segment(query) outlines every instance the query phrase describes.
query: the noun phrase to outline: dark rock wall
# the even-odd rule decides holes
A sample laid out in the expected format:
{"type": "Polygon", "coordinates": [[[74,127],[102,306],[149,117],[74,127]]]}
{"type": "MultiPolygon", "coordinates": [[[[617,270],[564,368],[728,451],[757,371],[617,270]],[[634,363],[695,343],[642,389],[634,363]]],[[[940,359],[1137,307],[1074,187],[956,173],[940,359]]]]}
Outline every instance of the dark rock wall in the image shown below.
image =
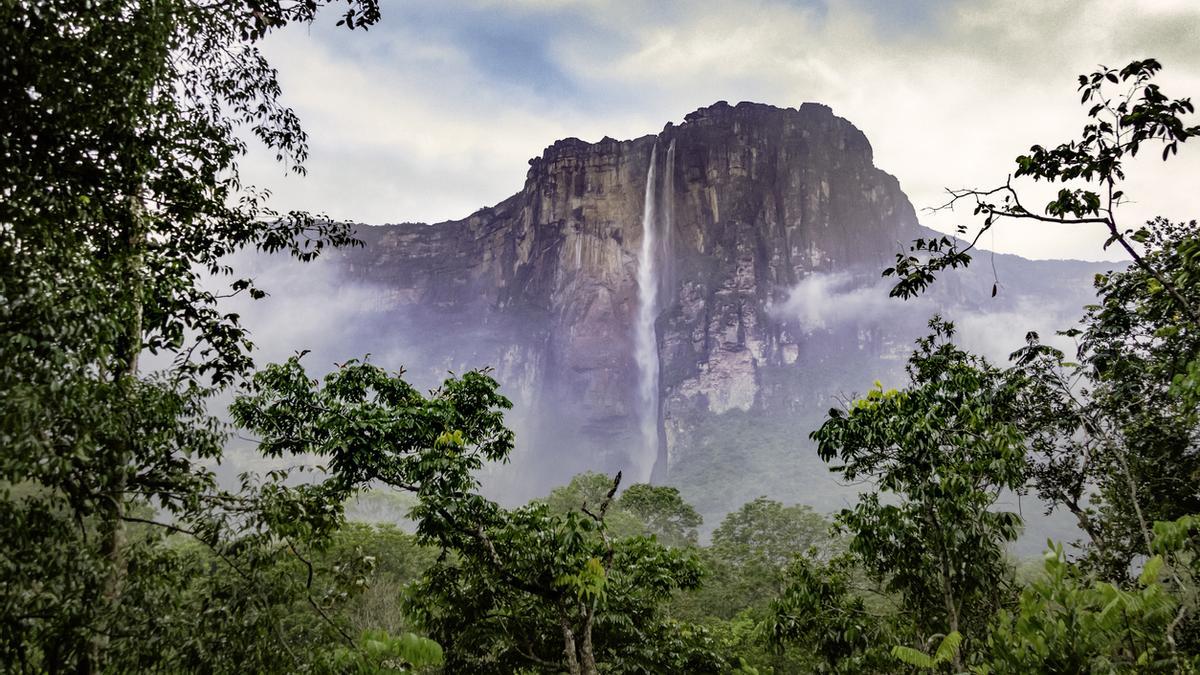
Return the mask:
{"type": "Polygon", "coordinates": [[[359,231],[367,246],[345,254],[343,269],[350,279],[377,287],[381,315],[404,318],[377,322],[371,330],[395,332],[395,340],[419,343],[438,365],[458,368],[494,365],[505,390],[520,403],[530,422],[521,429],[519,464],[534,482],[560,481],[585,468],[610,471],[634,465],[630,454],[641,451],[636,367],[633,344],[645,184],[652,148],[658,146],[660,214],[670,210],[672,222],[657,325],[660,363],[660,479],[687,460],[700,420],[732,411],[791,414],[829,402],[828,365],[871,367],[881,359],[906,352],[907,342],[869,325],[851,335],[807,331],[770,311],[798,281],[815,272],[852,272],[874,281],[900,245],[923,233],[896,178],[874,167],[871,146],[861,131],[819,103],[786,110],[747,102],[733,107],[723,102],[695,112],[658,134],[627,141],[558,141],[533,160],[522,191],[461,221],[367,227],[359,231]],[[666,166],[665,150],[674,141],[674,165],[666,166]]]}
{"type": "Polygon", "coordinates": [[[871,146],[861,131],[820,104],[806,104],[796,111],[745,103],[732,107],[721,103],[691,114],[680,127],[668,127],[661,136],[676,141],[675,220],[675,284],[659,325],[665,445],[663,458],[668,468],[685,457],[697,415],[768,407],[775,403],[763,389],[762,368],[785,366],[802,368],[802,336],[784,321],[772,319],[766,308],[785,299],[787,291],[810,272],[882,268],[901,242],[911,239],[918,231],[917,217],[894,177],[874,167],[871,146]]]}

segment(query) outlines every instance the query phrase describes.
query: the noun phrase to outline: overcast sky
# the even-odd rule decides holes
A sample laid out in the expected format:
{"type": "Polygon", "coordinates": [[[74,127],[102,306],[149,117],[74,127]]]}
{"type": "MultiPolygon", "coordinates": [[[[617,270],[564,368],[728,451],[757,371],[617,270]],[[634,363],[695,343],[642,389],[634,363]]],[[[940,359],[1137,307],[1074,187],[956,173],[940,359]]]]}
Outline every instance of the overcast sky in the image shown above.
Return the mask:
{"type": "MultiPolygon", "coordinates": [[[[630,138],[659,131],[665,123],[716,101],[754,101],[793,108],[806,101],[823,102],[864,131],[874,147],[876,165],[896,176],[918,210],[943,203],[943,187],[992,187],[1011,171],[1013,158],[1034,143],[1052,144],[1075,137],[1083,123],[1074,77],[1102,63],[1117,67],[1136,57],[1156,56],[1166,67],[1160,81],[1168,95],[1200,97],[1200,0],[803,0],[690,2],[589,0],[382,0],[384,21],[366,33],[334,28],[329,14],[318,26],[289,30],[270,39],[266,49],[280,73],[286,99],[300,114],[312,140],[307,178],[286,177],[264,157],[252,156],[245,166],[247,179],[274,190],[279,208],[304,208],[364,223],[454,220],[515,193],[523,185],[528,160],[558,138],[630,138]]],[[[1200,217],[1200,141],[1163,166],[1149,151],[1131,167],[1127,192],[1135,201],[1122,216],[1132,225],[1158,213],[1177,219],[1200,217]]],[[[1030,257],[1102,258],[1099,232],[1043,225],[1009,227],[983,244],[1030,257]]],[[[969,213],[921,215],[923,223],[948,231],[957,223],[972,223],[969,213]]]]}

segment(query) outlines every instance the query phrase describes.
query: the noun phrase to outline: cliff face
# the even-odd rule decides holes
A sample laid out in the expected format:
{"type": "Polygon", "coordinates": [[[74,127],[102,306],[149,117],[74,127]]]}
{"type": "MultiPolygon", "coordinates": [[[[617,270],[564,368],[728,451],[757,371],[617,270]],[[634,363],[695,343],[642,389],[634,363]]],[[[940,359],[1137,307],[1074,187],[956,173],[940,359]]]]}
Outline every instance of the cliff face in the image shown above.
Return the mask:
{"type": "Polygon", "coordinates": [[[705,442],[706,421],[730,415],[796,414],[826,408],[831,394],[850,389],[844,382],[827,382],[831,369],[862,365],[865,371],[909,339],[857,322],[848,333],[816,329],[778,311],[798,283],[818,273],[848,273],[874,280],[901,244],[921,234],[915,213],[894,177],[874,167],[871,146],[859,130],[823,105],[805,104],[797,110],[743,103],[733,107],[723,102],[695,112],[656,135],[625,141],[560,140],[532,161],[523,190],[508,199],[456,222],[365,227],[358,233],[367,246],[345,255],[342,268],[351,279],[377,288],[379,306],[396,318],[371,328],[422,346],[436,368],[495,366],[503,387],[528,414],[518,430],[522,454],[516,460],[537,479],[561,480],[582,469],[612,470],[654,466],[659,479],[674,475],[705,442]],[[649,411],[639,399],[634,337],[639,295],[637,280],[647,195],[656,202],[660,232],[657,317],[658,399],[649,411]],[[639,425],[645,414],[653,417],[659,441],[647,446],[639,425]],[[657,158],[657,179],[646,191],[652,154],[657,158]]]}
{"type": "Polygon", "coordinates": [[[685,460],[697,419],[711,414],[786,406],[790,393],[778,391],[767,383],[766,372],[783,367],[804,370],[805,336],[785,319],[769,314],[769,308],[784,301],[792,286],[813,272],[880,270],[901,242],[918,235],[918,219],[895,178],[874,167],[870,144],[859,130],[821,105],[806,104],[797,111],[743,103],[735,108],[719,105],[690,114],[682,126],[665,130],[660,143],[672,139],[677,143],[676,189],[668,198],[675,207],[674,227],[675,243],[669,298],[659,323],[664,441],[660,461],[668,469],[685,460]]]}
{"type": "Polygon", "coordinates": [[[623,142],[607,139],[593,145],[572,139],[557,142],[531,163],[524,190],[494,207],[484,209],[463,220],[433,225],[405,225],[364,228],[359,233],[367,245],[349,256],[347,269],[355,279],[382,289],[381,305],[409,307],[406,317],[424,327],[436,326],[435,335],[418,337],[452,356],[448,363],[463,367],[495,366],[503,388],[534,421],[518,431],[525,460],[549,478],[583,466],[625,467],[639,428],[635,393],[637,374],[633,360],[631,323],[637,304],[636,269],[645,176],[654,136],[623,142]],[[544,465],[547,458],[563,465],[558,469],[544,465]]]}

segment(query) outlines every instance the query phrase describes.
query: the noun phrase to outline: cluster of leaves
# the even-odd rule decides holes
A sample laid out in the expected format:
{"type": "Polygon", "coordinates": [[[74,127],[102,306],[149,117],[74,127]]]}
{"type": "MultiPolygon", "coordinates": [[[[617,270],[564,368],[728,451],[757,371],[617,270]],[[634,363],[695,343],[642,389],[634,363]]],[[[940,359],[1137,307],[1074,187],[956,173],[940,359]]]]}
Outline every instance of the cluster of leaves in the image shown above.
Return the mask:
{"type": "Polygon", "coordinates": [[[510,672],[521,668],[594,674],[600,662],[620,672],[660,672],[684,661],[692,672],[720,672],[724,660],[704,647],[704,631],[693,631],[668,620],[660,610],[675,590],[696,587],[702,571],[693,551],[665,545],[656,539],[659,534],[685,544],[694,539],[698,517],[674,489],[635,485],[616,499],[620,475],[602,492],[588,491],[596,476],[585,476],[550,501],[562,502],[567,491],[585,497],[575,508],[557,511],[543,501],[510,511],[479,495],[476,474],[485,462],[506,460],[514,441],[501,416],[511,403],[497,393],[497,383],[485,373],[475,372],[452,378],[426,397],[397,375],[365,362],[350,361],[319,381],[310,379],[296,357],[258,372],[231,409],[237,422],[261,437],[260,450],[269,456],[315,456],[323,459],[330,472],[326,480],[294,489],[312,496],[312,508],[347,498],[368,485],[384,485],[417,496],[409,516],[417,523],[417,541],[442,553],[410,593],[409,611],[446,650],[446,667],[457,672],[510,672]],[[630,515],[644,534],[614,537],[608,527],[609,509],[615,507],[630,515]]]}
{"type": "MultiPolygon", "coordinates": [[[[919,341],[908,368],[913,382],[903,390],[874,389],[843,411],[836,409],[815,436],[824,455],[845,462],[832,470],[853,478],[869,475],[891,498],[868,492],[835,520],[851,537],[847,554],[824,564],[810,556],[796,559],[765,625],[776,647],[809,651],[816,672],[895,672],[900,663],[924,670],[988,673],[1067,672],[1195,672],[1200,659],[1194,639],[1200,533],[1195,516],[1160,519],[1149,529],[1143,518],[1190,509],[1194,488],[1176,489],[1170,470],[1186,460],[1160,451],[1172,447],[1194,449],[1195,433],[1171,446],[1172,434],[1195,413],[1163,408],[1158,428],[1123,428],[1115,403],[1105,398],[1104,388],[1117,383],[1170,390],[1172,378],[1155,368],[1155,358],[1114,381],[1100,379],[1085,401],[1063,399],[1062,354],[1031,339],[1014,354],[1015,366],[1001,371],[949,343],[953,328],[935,317],[932,335],[919,341]],[[1042,575],[1023,587],[1016,583],[1003,547],[1016,536],[1017,516],[994,510],[999,489],[1021,490],[1026,484],[1059,505],[1067,485],[1098,488],[1099,508],[1084,508],[1079,515],[1097,538],[1086,544],[1084,566],[1067,560],[1061,545],[1050,544],[1042,575]],[[1077,475],[1081,460],[1087,462],[1088,475],[1077,475]],[[1089,440],[1108,428],[1116,435],[1089,440]],[[1085,461],[1072,453],[1093,452],[1085,461]]],[[[1102,322],[1091,323],[1091,333],[1102,332],[1102,322]]],[[[1143,276],[1136,268],[1123,274],[1143,276]]]]}
{"type": "Polygon", "coordinates": [[[890,657],[889,646],[897,642],[896,627],[882,614],[869,608],[863,593],[856,592],[853,585],[859,575],[856,563],[851,556],[840,556],[826,563],[805,556],[796,558],[787,570],[786,587],[771,604],[769,621],[765,623],[771,645],[780,650],[790,646],[805,646],[812,654],[811,670],[823,673],[886,673],[895,670],[896,662],[890,657]]]}
{"type": "Polygon", "coordinates": [[[1074,566],[1067,562],[1061,545],[1052,545],[1045,557],[1045,575],[1022,590],[1017,609],[1000,611],[982,649],[982,663],[976,670],[982,674],[1011,674],[1035,672],[1164,673],[1192,672],[1197,662],[1195,656],[1182,660],[1173,655],[1166,639],[1168,628],[1175,617],[1178,601],[1159,579],[1164,559],[1157,556],[1147,561],[1134,588],[1127,589],[1111,583],[1090,581],[1074,566]]]}
{"type": "MultiPolygon", "coordinates": [[[[988,673],[1065,672],[1196,672],[1198,653],[1196,637],[1196,542],[1198,427],[1196,386],[1200,348],[1200,278],[1195,271],[1200,239],[1195,223],[1175,224],[1159,218],[1135,230],[1121,229],[1116,218],[1126,163],[1148,142],[1162,142],[1165,160],[1200,129],[1184,122],[1193,109],[1188,99],[1169,100],[1152,81],[1161,66],[1152,59],[1079,77],[1084,103],[1093,102],[1081,140],[1048,149],[1038,145],[1018,160],[1017,177],[1098,185],[1098,190],[1065,186],[1039,216],[1023,207],[1011,181],[992,191],[952,191],[952,202],[971,198],[986,232],[1004,217],[1103,225],[1134,261],[1128,269],[1096,277],[1097,303],[1086,308],[1081,328],[1062,332],[1078,342],[1076,363],[1031,332],[1008,368],[998,369],[952,346],[952,327],[935,317],[932,336],[919,341],[909,365],[910,386],[896,392],[876,388],[844,410],[833,410],[815,436],[823,458],[842,461],[832,469],[850,479],[868,477],[889,499],[870,491],[836,520],[851,535],[848,568],[861,567],[869,580],[904,603],[904,611],[866,612],[872,593],[851,590],[846,571],[797,563],[790,585],[773,607],[774,640],[782,646],[802,642],[822,646],[820,668],[834,670],[849,662],[858,670],[891,672],[901,663],[924,670],[988,673]],[[998,490],[1035,491],[1051,506],[1073,513],[1086,537],[1080,562],[1068,561],[1061,546],[1050,544],[1042,576],[1019,588],[1003,554],[1019,523],[1015,515],[994,511],[998,490]],[[892,666],[881,660],[878,645],[857,641],[866,629],[892,643],[892,666]],[[1105,94],[1111,84],[1126,87],[1119,98],[1105,94]]],[[[970,264],[969,246],[944,238],[915,244],[929,256],[903,255],[883,274],[901,277],[891,294],[906,298],[923,292],[939,270],[970,264]]]]}
{"type": "MultiPolygon", "coordinates": [[[[303,564],[296,584],[279,574],[338,520],[335,506],[307,509],[277,475],[234,492],[219,490],[209,467],[221,457],[226,431],[207,411],[215,394],[251,372],[251,343],[237,316],[220,311],[220,284],[227,281],[229,294],[265,294],[226,265],[226,255],[245,248],[308,260],[327,247],[354,243],[350,226],[303,213],[276,213],[264,194],[241,184],[237,168],[250,134],[294,171],[302,174],[307,140],[295,114],[283,104],[277,76],[257,47],[263,37],[287,24],[312,22],[326,1],[165,2],[6,2],[0,10],[0,124],[0,335],[0,521],[8,547],[0,564],[0,660],[24,670],[136,670],[204,664],[210,668],[298,667],[308,656],[283,650],[295,604],[313,598],[303,564]],[[163,538],[168,531],[208,546],[208,560],[163,538]],[[207,573],[210,564],[222,565],[232,577],[207,573]],[[162,369],[147,373],[147,356],[162,369]]],[[[352,27],[365,27],[379,18],[374,0],[353,1],[352,27]]],[[[325,632],[296,625],[296,635],[325,632]]]]}
{"type": "Polygon", "coordinates": [[[709,545],[697,551],[706,573],[700,588],[676,594],[670,605],[672,616],[705,626],[716,636],[731,664],[764,672],[790,672],[806,669],[812,660],[806,650],[787,652],[771,647],[764,627],[771,601],[787,588],[787,567],[796,555],[807,554],[818,560],[828,560],[844,548],[844,543],[832,534],[830,521],[806,506],[787,505],[761,497],[748,502],[726,516],[714,531],[709,545]]]}
{"type": "Polygon", "coordinates": [[[1024,480],[1024,443],[1012,419],[1019,392],[1001,371],[956,347],[952,341],[954,326],[937,317],[930,321],[931,335],[920,340],[907,368],[912,383],[902,391],[875,389],[844,412],[834,408],[825,424],[813,434],[822,458],[843,462],[832,469],[852,481],[869,476],[880,492],[865,492],[855,508],[842,511],[836,522],[852,535],[850,549],[872,578],[900,596],[920,630],[948,636],[987,620],[1004,590],[1007,568],[1003,546],[1017,537],[1020,519],[1014,514],[993,509],[1001,490],[1021,488],[1024,480]],[[881,492],[901,496],[898,504],[881,499],[881,492]]]}
{"type": "MultiPolygon", "coordinates": [[[[615,537],[648,536],[667,546],[680,547],[695,545],[698,540],[697,528],[702,524],[702,518],[691,505],[684,501],[677,488],[642,483],[628,486],[610,506],[605,520],[608,533],[615,537]]],[[[597,472],[586,472],[576,476],[566,485],[553,489],[544,501],[553,512],[561,514],[572,512],[584,513],[583,509],[601,504],[612,485],[612,478],[597,472]]]]}
{"type": "MultiPolygon", "coordinates": [[[[974,216],[983,216],[983,223],[969,243],[947,237],[917,239],[908,252],[897,253],[895,265],[884,270],[883,275],[898,277],[890,295],[907,299],[923,293],[942,270],[968,266],[972,258],[969,254],[984,233],[1005,219],[1027,219],[1057,224],[1100,225],[1109,232],[1105,247],[1117,242],[1141,269],[1151,275],[1194,322],[1200,323],[1200,312],[1195,304],[1183,297],[1174,281],[1159,268],[1146,264],[1136,246],[1147,236],[1143,227],[1135,230],[1122,226],[1117,211],[1128,199],[1119,183],[1125,178],[1125,167],[1146,143],[1161,143],[1163,161],[1178,152],[1179,145],[1200,134],[1200,125],[1188,125],[1184,117],[1195,110],[1189,98],[1170,99],[1153,80],[1163,66],[1154,59],[1136,60],[1119,70],[1103,67],[1093,73],[1079,76],[1081,103],[1092,103],[1080,138],[1049,148],[1034,144],[1028,154],[1017,157],[1013,177],[1064,185],[1039,213],[1024,206],[1011,177],[1004,185],[988,190],[964,189],[950,191],[950,201],[941,209],[951,209],[961,201],[971,202],[974,216]],[[1079,181],[1088,187],[1072,187],[1079,181]]],[[[958,234],[966,236],[968,227],[960,225],[958,234]]]]}
{"type": "Polygon", "coordinates": [[[381,630],[368,630],[363,632],[354,647],[339,647],[332,651],[328,658],[328,665],[337,672],[369,674],[382,673],[404,673],[441,666],[444,662],[443,650],[436,642],[412,633],[406,633],[393,637],[381,630]]]}
{"type": "MultiPolygon", "coordinates": [[[[1088,562],[1113,579],[1125,575],[1138,556],[1150,555],[1150,523],[1173,520],[1200,510],[1191,478],[1200,470],[1196,441],[1200,426],[1193,387],[1188,379],[1200,354],[1199,330],[1150,274],[1137,266],[1096,277],[1099,302],[1087,307],[1082,327],[1062,332],[1078,340],[1077,362],[1068,362],[1060,351],[1041,345],[1032,333],[1026,346],[1014,353],[1013,376],[1021,382],[1023,412],[1018,418],[1029,444],[1030,485],[1045,501],[1072,512],[1089,539],[1088,562]]],[[[1175,224],[1160,219],[1147,224],[1145,264],[1173,272],[1182,282],[1193,263],[1182,254],[1197,243],[1195,224],[1175,224]]],[[[1200,286],[1190,281],[1179,286],[1181,294],[1200,300],[1200,286]]]]}

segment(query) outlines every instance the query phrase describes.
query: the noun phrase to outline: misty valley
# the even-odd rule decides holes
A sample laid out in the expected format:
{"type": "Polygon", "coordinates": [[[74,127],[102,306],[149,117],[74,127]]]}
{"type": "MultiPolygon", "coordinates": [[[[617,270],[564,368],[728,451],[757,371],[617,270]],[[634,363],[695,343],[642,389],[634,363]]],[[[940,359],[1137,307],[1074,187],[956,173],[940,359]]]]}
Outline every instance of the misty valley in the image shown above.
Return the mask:
{"type": "MultiPolygon", "coordinates": [[[[398,22],[429,30],[386,56],[355,51],[388,28],[393,7],[376,2],[75,2],[13,2],[0,12],[3,138],[0,158],[0,672],[527,673],[776,673],[1192,673],[1200,671],[1200,228],[1177,207],[1195,209],[1195,195],[1156,192],[1138,171],[1188,172],[1200,126],[1187,91],[1200,60],[1141,58],[1049,80],[1076,100],[1055,136],[1011,130],[1013,149],[981,185],[947,170],[943,202],[919,211],[875,149],[901,127],[862,131],[842,106],[715,101],[640,137],[554,140],[519,174],[492,176],[512,194],[454,221],[361,223],[301,207],[295,194],[250,187],[264,164],[295,179],[349,160],[317,139],[331,118],[344,128],[410,112],[308,98],[290,102],[289,58],[319,81],[329,68],[287,49],[314,41],[360,58],[346,92],[373,73],[370,58],[437,69],[457,62],[439,41],[491,44],[486,61],[541,75],[564,98],[583,86],[542,62],[563,52],[532,52],[502,9],[469,3],[395,8],[398,22]],[[1083,261],[1054,248],[1003,249],[996,235],[1094,246],[1083,261]],[[318,109],[314,128],[289,105],[318,109]]],[[[462,138],[392,122],[377,142],[413,138],[456,161],[479,156],[462,138]]],[[[834,2],[822,9],[812,35],[840,35],[863,8],[834,2]]],[[[543,109],[591,133],[599,127],[564,104],[543,109]]],[[[414,94],[459,86],[417,78],[405,84],[414,94]]],[[[1200,15],[1171,7],[1176,22],[1200,31],[1200,15]]],[[[747,3],[745,22],[785,20],[747,3]]],[[[846,80],[829,92],[868,88],[846,80]]],[[[1146,42],[1174,55],[1173,41],[1146,42]]]]}

